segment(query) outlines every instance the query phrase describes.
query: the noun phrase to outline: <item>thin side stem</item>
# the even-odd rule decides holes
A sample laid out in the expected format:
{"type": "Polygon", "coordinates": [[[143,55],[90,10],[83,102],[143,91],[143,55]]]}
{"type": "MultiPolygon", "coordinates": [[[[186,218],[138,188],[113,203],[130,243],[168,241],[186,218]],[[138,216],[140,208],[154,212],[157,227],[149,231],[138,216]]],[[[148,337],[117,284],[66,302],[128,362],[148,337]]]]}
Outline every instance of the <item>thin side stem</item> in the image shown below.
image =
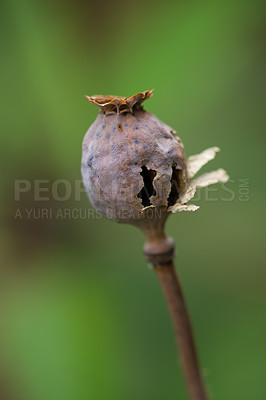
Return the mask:
{"type": "Polygon", "coordinates": [[[155,264],[154,268],[156,272],[161,286],[164,293],[171,317],[174,328],[176,340],[178,345],[184,375],[191,400],[207,400],[207,397],[200,371],[191,325],[187,308],[178,276],[175,270],[173,261],[163,264],[155,264]]]}

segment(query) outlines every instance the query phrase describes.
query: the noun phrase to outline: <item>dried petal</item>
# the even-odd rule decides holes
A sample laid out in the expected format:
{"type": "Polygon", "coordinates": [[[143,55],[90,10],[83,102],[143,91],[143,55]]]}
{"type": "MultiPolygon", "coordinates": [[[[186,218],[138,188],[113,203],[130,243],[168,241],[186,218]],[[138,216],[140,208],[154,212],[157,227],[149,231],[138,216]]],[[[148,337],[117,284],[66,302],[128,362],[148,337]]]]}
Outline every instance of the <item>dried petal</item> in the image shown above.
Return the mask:
{"type": "Polygon", "coordinates": [[[200,207],[193,205],[186,205],[187,202],[193,198],[196,192],[197,188],[205,187],[219,182],[224,183],[228,181],[229,177],[226,172],[226,171],[222,169],[218,169],[218,170],[203,174],[189,183],[185,190],[180,196],[177,202],[172,206],[168,208],[168,211],[174,213],[182,211],[195,211],[200,207]]]}
{"type": "Polygon", "coordinates": [[[206,173],[202,175],[190,182],[186,189],[181,195],[178,200],[178,203],[184,204],[194,197],[197,188],[200,188],[208,186],[219,182],[223,183],[227,182],[229,178],[225,170],[221,169],[218,169],[218,170],[210,172],[211,173],[206,173]]]}
{"type": "Polygon", "coordinates": [[[197,187],[197,186],[190,183],[187,187],[186,189],[181,195],[178,200],[178,203],[184,204],[186,203],[194,197],[197,187]]]}
{"type": "Polygon", "coordinates": [[[194,177],[197,172],[207,163],[211,160],[215,158],[217,152],[221,150],[217,147],[213,147],[203,151],[202,153],[195,155],[189,157],[187,161],[188,176],[190,178],[194,177]]]}
{"type": "Polygon", "coordinates": [[[206,173],[193,180],[190,184],[198,188],[206,187],[206,186],[220,182],[220,183],[224,183],[228,181],[229,177],[224,169],[218,169],[218,170],[210,172],[211,173],[206,173]]]}
{"type": "Polygon", "coordinates": [[[175,213],[185,211],[193,211],[193,212],[199,209],[201,207],[194,205],[188,205],[177,203],[176,204],[168,209],[171,213],[175,213]]]}

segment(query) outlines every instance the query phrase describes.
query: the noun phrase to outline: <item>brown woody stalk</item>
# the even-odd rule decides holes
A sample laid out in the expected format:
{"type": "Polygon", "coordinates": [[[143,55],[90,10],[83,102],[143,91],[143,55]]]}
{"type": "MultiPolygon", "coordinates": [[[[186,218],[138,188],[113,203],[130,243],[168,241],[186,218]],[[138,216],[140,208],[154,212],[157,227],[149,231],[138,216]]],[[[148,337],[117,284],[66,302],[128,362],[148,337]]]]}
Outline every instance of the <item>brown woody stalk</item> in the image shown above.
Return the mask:
{"type": "Polygon", "coordinates": [[[180,358],[184,376],[189,394],[191,400],[208,400],[200,370],[193,333],[187,308],[180,281],[173,262],[174,250],[174,243],[170,237],[158,238],[157,247],[161,252],[153,252],[156,248],[155,244],[156,240],[148,236],[144,251],[145,256],[153,265],[165,297],[166,301],[172,321],[174,329],[177,346],[179,350],[180,358]]]}

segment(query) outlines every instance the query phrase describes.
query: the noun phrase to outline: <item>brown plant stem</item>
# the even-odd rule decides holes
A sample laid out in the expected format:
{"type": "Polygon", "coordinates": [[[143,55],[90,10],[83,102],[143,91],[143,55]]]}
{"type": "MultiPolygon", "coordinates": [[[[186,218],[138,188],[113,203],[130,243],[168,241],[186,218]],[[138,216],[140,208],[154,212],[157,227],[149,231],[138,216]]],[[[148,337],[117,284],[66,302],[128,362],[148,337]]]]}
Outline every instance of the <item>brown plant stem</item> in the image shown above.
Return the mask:
{"type": "Polygon", "coordinates": [[[177,343],[179,350],[184,375],[191,400],[207,400],[207,396],[205,391],[198,360],[191,325],[187,308],[178,276],[175,270],[174,262],[171,260],[164,263],[154,263],[154,268],[163,291],[169,310],[174,328],[177,343]]]}

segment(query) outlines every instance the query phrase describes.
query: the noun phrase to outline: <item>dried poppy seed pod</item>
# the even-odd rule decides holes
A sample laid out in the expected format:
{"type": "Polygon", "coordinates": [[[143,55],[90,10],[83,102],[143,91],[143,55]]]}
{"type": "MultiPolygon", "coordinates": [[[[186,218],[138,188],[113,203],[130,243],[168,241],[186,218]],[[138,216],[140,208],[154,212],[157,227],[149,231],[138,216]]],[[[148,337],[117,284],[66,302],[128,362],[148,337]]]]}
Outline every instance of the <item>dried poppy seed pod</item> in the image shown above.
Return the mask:
{"type": "Polygon", "coordinates": [[[191,157],[186,164],[182,142],[174,130],[162,122],[155,116],[142,108],[141,103],[152,96],[153,89],[130,97],[100,96],[86,97],[90,102],[100,107],[100,111],[95,121],[86,133],[83,143],[82,170],[83,181],[91,203],[98,212],[107,218],[136,225],[144,231],[148,238],[145,250],[146,254],[157,254],[164,247],[164,253],[173,255],[173,241],[164,235],[164,224],[168,214],[180,211],[194,211],[199,207],[185,204],[194,196],[197,187],[201,187],[220,181],[225,182],[228,178],[224,170],[218,170],[189,182],[189,178],[193,177],[200,167],[213,158],[219,149],[215,147],[207,150],[199,155],[191,157]]]}
{"type": "Polygon", "coordinates": [[[168,208],[174,205],[183,188],[187,185],[187,170],[182,143],[174,131],[156,117],[143,109],[140,104],[152,95],[154,91],[147,91],[128,98],[90,96],[87,100],[101,107],[98,117],[89,129],[84,139],[83,148],[82,175],[91,202],[97,211],[108,218],[137,225],[144,229],[148,225],[158,225],[163,223],[169,213],[168,208]]]}

